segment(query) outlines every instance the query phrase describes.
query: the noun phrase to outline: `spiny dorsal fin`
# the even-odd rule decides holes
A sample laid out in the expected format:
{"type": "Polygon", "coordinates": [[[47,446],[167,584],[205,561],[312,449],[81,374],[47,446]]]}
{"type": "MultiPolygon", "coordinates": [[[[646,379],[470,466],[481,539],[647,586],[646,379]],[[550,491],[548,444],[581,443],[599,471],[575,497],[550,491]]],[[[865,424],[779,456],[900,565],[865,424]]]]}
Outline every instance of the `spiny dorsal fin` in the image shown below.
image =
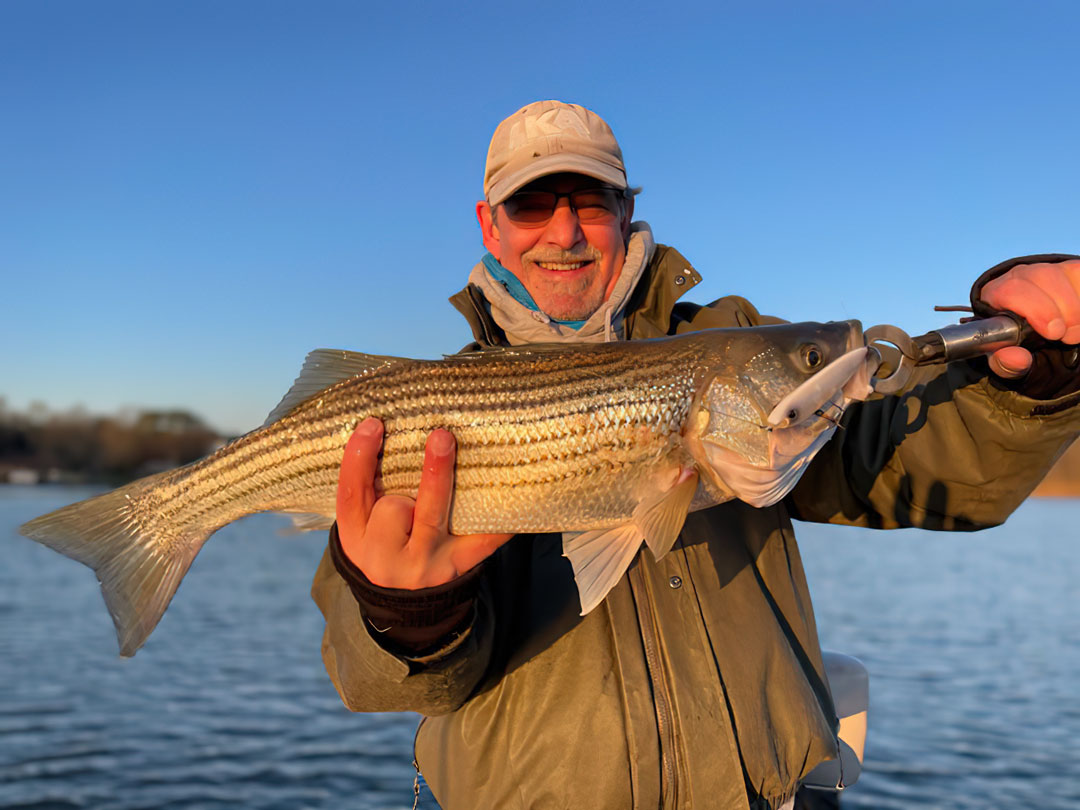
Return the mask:
{"type": "Polygon", "coordinates": [[[265,420],[264,425],[268,425],[280,419],[300,404],[326,388],[345,380],[370,374],[379,369],[404,361],[404,358],[371,355],[362,353],[331,349],[315,349],[308,354],[299,375],[290,389],[265,420]]]}

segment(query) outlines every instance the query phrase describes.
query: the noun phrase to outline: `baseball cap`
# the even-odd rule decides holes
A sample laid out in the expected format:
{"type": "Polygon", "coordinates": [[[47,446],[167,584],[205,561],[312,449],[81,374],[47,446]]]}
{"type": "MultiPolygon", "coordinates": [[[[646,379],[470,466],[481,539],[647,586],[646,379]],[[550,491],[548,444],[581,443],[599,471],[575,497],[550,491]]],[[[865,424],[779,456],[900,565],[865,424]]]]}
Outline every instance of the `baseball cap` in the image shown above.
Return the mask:
{"type": "Polygon", "coordinates": [[[621,150],[610,127],[600,116],[584,107],[555,100],[544,100],[526,105],[500,123],[496,129],[489,147],[485,169],[484,186],[485,197],[491,205],[497,205],[526,184],[542,176],[563,172],[583,174],[600,180],[616,188],[626,189],[628,185],[621,150]]]}

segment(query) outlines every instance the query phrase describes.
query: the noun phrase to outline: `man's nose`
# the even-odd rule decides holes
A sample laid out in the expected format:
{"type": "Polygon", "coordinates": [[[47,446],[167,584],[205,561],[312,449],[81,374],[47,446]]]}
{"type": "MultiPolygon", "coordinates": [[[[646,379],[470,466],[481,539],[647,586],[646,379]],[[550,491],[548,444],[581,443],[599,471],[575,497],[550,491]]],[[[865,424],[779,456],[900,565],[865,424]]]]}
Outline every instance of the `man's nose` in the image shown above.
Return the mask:
{"type": "Polygon", "coordinates": [[[567,198],[562,198],[558,202],[552,216],[545,230],[545,237],[548,242],[563,248],[571,248],[585,240],[577,214],[571,207],[567,198]]]}

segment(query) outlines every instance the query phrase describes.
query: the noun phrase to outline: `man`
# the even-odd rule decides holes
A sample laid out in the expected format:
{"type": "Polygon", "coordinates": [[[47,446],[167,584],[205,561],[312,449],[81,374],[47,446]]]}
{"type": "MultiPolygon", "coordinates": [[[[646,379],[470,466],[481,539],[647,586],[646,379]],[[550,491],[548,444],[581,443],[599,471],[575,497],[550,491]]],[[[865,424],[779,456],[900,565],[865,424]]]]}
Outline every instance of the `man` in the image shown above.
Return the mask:
{"type": "MultiPolygon", "coordinates": [[[[572,573],[557,535],[448,535],[447,521],[453,481],[454,439],[446,430],[430,434],[417,500],[377,495],[375,484],[383,427],[374,419],[360,424],[349,443],[341,469],[336,526],[312,591],[327,619],[324,662],[346,705],[357,711],[412,710],[425,715],[415,742],[419,764],[444,810],[483,808],[775,808],[788,806],[801,781],[817,763],[836,756],[836,718],[823,670],[810,600],[789,517],[867,526],[975,529],[1001,522],[1035,485],[1080,428],[1075,345],[1080,339],[1080,259],[1049,256],[1000,265],[976,284],[978,307],[1015,310],[1055,345],[1033,355],[1024,349],[1006,349],[985,360],[919,371],[904,394],[852,406],[842,431],[823,449],[799,485],[782,503],[762,510],[734,501],[689,515],[674,550],[658,562],[642,553],[597,610],[581,618],[572,573]]],[[[597,115],[581,107],[547,100],[528,105],[498,125],[489,150],[479,220],[488,255],[473,269],[468,287],[451,300],[468,319],[479,347],[534,342],[646,338],[704,328],[774,324],[741,298],[728,297],[702,308],[678,300],[700,277],[675,249],[655,244],[647,225],[632,222],[634,202],[614,135],[597,115]]]]}

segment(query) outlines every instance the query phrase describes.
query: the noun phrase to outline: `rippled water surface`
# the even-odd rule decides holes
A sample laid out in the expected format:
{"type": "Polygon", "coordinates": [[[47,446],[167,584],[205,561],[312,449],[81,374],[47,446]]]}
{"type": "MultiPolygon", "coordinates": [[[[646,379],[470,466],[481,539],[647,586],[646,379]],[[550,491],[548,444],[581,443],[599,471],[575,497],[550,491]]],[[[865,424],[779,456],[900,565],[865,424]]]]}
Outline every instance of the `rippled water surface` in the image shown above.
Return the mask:
{"type": "MultiPolygon", "coordinates": [[[[134,659],[118,659],[113,629],[91,571],[15,534],[20,522],[95,492],[90,489],[0,486],[0,808],[335,808],[408,808],[412,803],[411,743],[416,720],[412,715],[353,715],[343,708],[323,670],[319,654],[322,622],[307,592],[324,540],[316,535],[279,536],[286,522],[272,515],[249,518],[219,531],[200,554],[158,629],[134,659]]],[[[843,796],[845,808],[1080,808],[1080,504],[1043,501],[1028,504],[1004,527],[970,536],[912,531],[883,533],[800,525],[801,543],[824,645],[862,657],[871,671],[871,719],[866,768],[859,783],[843,796]]]]}

